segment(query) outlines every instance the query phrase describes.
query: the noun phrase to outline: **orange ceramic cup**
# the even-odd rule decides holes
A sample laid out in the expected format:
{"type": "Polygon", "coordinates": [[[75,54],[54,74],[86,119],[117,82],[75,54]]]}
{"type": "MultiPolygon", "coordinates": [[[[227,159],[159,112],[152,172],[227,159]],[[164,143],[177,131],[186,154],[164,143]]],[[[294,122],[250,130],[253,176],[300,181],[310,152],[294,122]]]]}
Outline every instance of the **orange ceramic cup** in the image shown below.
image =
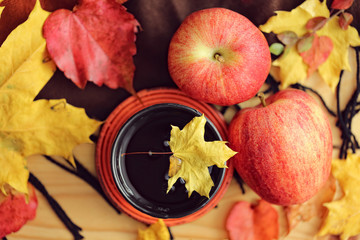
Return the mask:
{"type": "MultiPolygon", "coordinates": [[[[162,218],[167,226],[171,226],[190,222],[200,217],[217,205],[232,180],[233,168],[231,161],[227,162],[228,168],[219,170],[216,166],[208,168],[215,184],[208,199],[194,192],[188,200],[184,185],[179,180],[175,185],[177,189],[166,195],[166,187],[155,187],[158,182],[158,176],[165,177],[163,172],[167,173],[166,169],[160,170],[158,168],[151,170],[152,162],[149,166],[149,156],[136,157],[122,156],[121,151],[132,149],[139,151],[157,151],[157,149],[148,149],[147,142],[160,141],[165,135],[161,131],[170,134],[170,130],[155,129],[157,122],[163,122],[168,126],[167,121],[174,125],[168,118],[171,111],[175,113],[169,116],[177,121],[179,115],[181,119],[186,116],[188,121],[192,119],[192,114],[199,115],[204,114],[208,121],[205,132],[210,132],[209,138],[218,137],[223,140],[227,140],[227,127],[222,115],[210,105],[189,98],[181,91],[174,89],[156,89],[152,90],[143,90],[137,93],[142,103],[134,96],[130,97],[120,104],[110,115],[102,127],[96,149],[96,166],[99,179],[105,193],[112,203],[121,211],[139,221],[149,224],[156,222],[158,218],[162,218]],[[136,128],[149,125],[147,132],[141,129],[138,134],[136,128]],[[142,139],[142,134],[146,135],[151,140],[142,139]],[[152,127],[154,122],[151,117],[156,116],[156,124],[152,127]],[[138,142],[141,138],[141,144],[136,144],[132,141],[138,142]],[[148,132],[154,129],[154,133],[148,132]],[[155,172],[161,171],[161,175],[155,172]],[[155,188],[147,192],[151,188],[155,188]]],[[[167,160],[170,155],[162,155],[161,167],[166,168],[167,160]]],[[[154,166],[161,160],[154,158],[154,166]]],[[[160,185],[166,180],[160,179],[160,185]]]]}

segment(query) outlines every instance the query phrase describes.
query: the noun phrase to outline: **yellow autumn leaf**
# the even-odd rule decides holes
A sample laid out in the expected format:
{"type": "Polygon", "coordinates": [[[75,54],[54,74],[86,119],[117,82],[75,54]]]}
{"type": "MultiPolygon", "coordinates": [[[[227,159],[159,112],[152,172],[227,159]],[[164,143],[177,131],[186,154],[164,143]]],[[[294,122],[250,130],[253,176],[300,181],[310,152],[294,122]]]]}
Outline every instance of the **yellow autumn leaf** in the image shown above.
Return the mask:
{"type": "Polygon", "coordinates": [[[344,196],[339,200],[324,204],[324,206],[328,208],[329,212],[318,234],[321,236],[328,234],[336,235],[340,235],[341,240],[345,240],[360,233],[360,167],[360,156],[349,153],[346,160],[334,159],[332,163],[332,174],[339,182],[344,194],[344,196]]]}
{"type": "Polygon", "coordinates": [[[63,100],[33,100],[52,76],[56,68],[53,62],[49,60],[45,47],[45,42],[41,33],[42,26],[49,13],[41,9],[38,0],[27,21],[17,27],[8,37],[0,48],[0,166],[0,190],[6,194],[5,188],[7,184],[20,192],[27,193],[27,182],[29,173],[26,166],[26,157],[35,154],[58,155],[68,158],[73,162],[72,155],[73,147],[84,142],[90,142],[89,135],[96,130],[100,122],[88,118],[83,109],[76,108],[68,104],[63,100]]]}
{"type": "Polygon", "coordinates": [[[172,126],[171,134],[169,144],[171,150],[175,158],[181,161],[179,169],[168,181],[168,192],[178,179],[181,178],[186,182],[185,186],[188,191],[189,198],[194,190],[200,194],[200,195],[208,197],[211,189],[214,185],[208,170],[208,167],[215,165],[220,168],[226,168],[225,162],[230,158],[236,154],[236,153],[227,146],[225,141],[220,141],[206,142],[204,138],[206,119],[204,115],[200,117],[196,117],[192,120],[181,130],[177,126],[172,126]]]}
{"type": "Polygon", "coordinates": [[[169,240],[170,238],[170,234],[167,228],[167,227],[162,219],[157,219],[159,220],[155,223],[151,225],[147,229],[143,230],[139,229],[138,232],[138,236],[137,240],[169,240]]]}
{"type": "MultiPolygon", "coordinates": [[[[360,46],[360,38],[356,28],[349,26],[348,30],[344,30],[338,25],[339,17],[336,16],[326,23],[324,27],[316,32],[320,36],[326,36],[330,37],[333,43],[334,47],[327,60],[318,67],[318,72],[321,77],[330,87],[334,91],[338,83],[341,70],[351,70],[348,60],[348,50],[349,46],[360,46]]],[[[284,11],[276,11],[276,15],[272,17],[263,25],[259,27],[261,31],[268,33],[272,32],[278,34],[287,31],[294,31],[298,36],[302,36],[307,33],[306,24],[312,17],[322,16],[327,18],[331,15],[325,1],[321,2],[318,0],[307,0],[290,12],[284,11]]],[[[307,74],[308,66],[304,63],[295,46],[292,46],[287,53],[282,55],[272,63],[280,68],[279,79],[281,83],[281,88],[285,88],[294,83],[304,83],[307,78],[307,74]]]]}

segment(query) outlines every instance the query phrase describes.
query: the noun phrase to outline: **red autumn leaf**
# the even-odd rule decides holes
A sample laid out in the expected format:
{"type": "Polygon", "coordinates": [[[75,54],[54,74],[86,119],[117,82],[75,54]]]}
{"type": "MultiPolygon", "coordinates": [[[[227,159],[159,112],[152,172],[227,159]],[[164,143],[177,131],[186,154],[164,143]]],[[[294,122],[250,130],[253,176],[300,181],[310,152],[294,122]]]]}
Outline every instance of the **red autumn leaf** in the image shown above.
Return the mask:
{"type": "Polygon", "coordinates": [[[306,51],[302,52],[300,52],[300,54],[304,62],[304,63],[308,65],[308,71],[307,73],[308,77],[315,71],[317,70],[320,65],[326,61],[330,54],[333,48],[333,44],[331,38],[326,36],[320,36],[320,37],[316,34],[314,34],[314,38],[312,42],[311,48],[306,51]]]}
{"type": "Polygon", "coordinates": [[[339,9],[342,10],[350,8],[353,3],[354,0],[334,0],[331,5],[331,8],[335,9],[339,9]]]}
{"type": "Polygon", "coordinates": [[[83,0],[75,7],[73,12],[62,9],[53,12],[44,23],[43,31],[49,53],[59,69],[79,87],[84,88],[88,80],[100,86],[104,84],[109,87],[115,89],[120,87],[124,88],[133,94],[135,94],[132,84],[135,68],[132,56],[136,54],[135,35],[136,31],[139,24],[132,14],[128,13],[125,7],[120,4],[115,0],[107,0],[103,1],[93,0],[83,0]]]}
{"type": "Polygon", "coordinates": [[[271,206],[271,204],[263,200],[260,200],[257,205],[253,206],[249,202],[241,201],[236,203],[232,208],[227,218],[226,223],[226,229],[228,232],[231,240],[269,240],[278,239],[279,231],[278,214],[276,210],[271,206]]]}
{"type": "Polygon", "coordinates": [[[340,15],[339,20],[339,24],[342,29],[347,30],[348,26],[352,23],[353,19],[353,15],[349,13],[345,12],[341,14],[340,15]]]}
{"type": "Polygon", "coordinates": [[[310,19],[307,23],[306,25],[306,29],[314,31],[320,30],[326,23],[327,22],[327,18],[320,16],[319,17],[315,17],[310,19]]]}
{"type": "Polygon", "coordinates": [[[25,195],[21,194],[9,195],[5,197],[0,204],[0,238],[4,237],[8,234],[18,231],[27,221],[35,218],[38,203],[34,187],[29,184],[29,200],[27,204],[25,195]]]}
{"type": "Polygon", "coordinates": [[[11,32],[13,30],[20,24],[26,21],[28,17],[28,16],[34,7],[35,5],[36,0],[5,0],[0,3],[0,7],[5,7],[1,15],[0,20],[0,47],[7,37],[11,32]]]}

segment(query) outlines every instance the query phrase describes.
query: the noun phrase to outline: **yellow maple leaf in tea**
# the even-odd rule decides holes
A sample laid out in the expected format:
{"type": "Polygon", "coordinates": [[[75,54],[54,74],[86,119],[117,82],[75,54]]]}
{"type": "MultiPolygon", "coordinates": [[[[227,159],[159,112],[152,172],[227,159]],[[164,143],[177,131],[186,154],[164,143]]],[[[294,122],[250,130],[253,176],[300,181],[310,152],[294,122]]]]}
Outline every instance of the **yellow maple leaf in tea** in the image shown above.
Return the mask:
{"type": "Polygon", "coordinates": [[[338,180],[344,195],[340,200],[333,201],[329,203],[325,203],[324,206],[328,208],[329,212],[318,234],[322,236],[327,234],[340,235],[341,240],[347,239],[360,233],[360,167],[360,156],[353,154],[348,154],[347,160],[334,159],[332,163],[332,175],[338,180]]]}
{"type": "MultiPolygon", "coordinates": [[[[333,44],[333,48],[327,60],[318,67],[318,72],[321,77],[330,87],[334,91],[338,83],[341,70],[351,70],[348,60],[348,50],[349,46],[360,46],[360,38],[356,28],[349,26],[348,30],[343,30],[339,25],[339,17],[336,16],[326,23],[324,27],[316,32],[318,36],[327,36],[331,38],[333,44]]],[[[272,32],[278,34],[288,31],[293,31],[300,37],[307,33],[306,24],[309,20],[315,17],[322,16],[327,18],[331,15],[325,1],[321,2],[318,0],[307,0],[292,11],[276,11],[276,16],[271,17],[265,24],[259,27],[261,31],[268,33],[272,32]]],[[[297,51],[296,44],[272,63],[280,68],[279,79],[281,83],[281,88],[285,88],[294,83],[303,83],[307,78],[308,66],[304,63],[302,58],[297,51]]]]}
{"type": "Polygon", "coordinates": [[[170,148],[173,153],[173,159],[170,163],[170,171],[175,167],[177,168],[168,181],[168,192],[178,179],[181,178],[186,182],[185,186],[188,191],[189,198],[194,190],[200,194],[200,195],[208,197],[211,189],[214,185],[208,170],[208,167],[215,165],[220,168],[226,168],[225,162],[230,158],[236,154],[236,153],[227,146],[225,141],[220,141],[206,142],[204,139],[206,119],[204,115],[200,117],[194,117],[181,131],[177,126],[172,126],[171,134],[169,144],[170,148]]]}
{"type": "Polygon", "coordinates": [[[98,128],[100,122],[88,118],[84,110],[67,104],[65,100],[41,100],[33,101],[35,97],[52,76],[56,68],[53,62],[49,59],[45,47],[45,42],[41,32],[42,26],[49,13],[41,9],[38,0],[27,21],[16,28],[8,37],[0,49],[0,167],[0,190],[6,194],[5,188],[7,184],[18,191],[27,194],[27,182],[29,174],[26,164],[26,157],[35,154],[58,155],[67,158],[73,162],[72,153],[73,147],[81,143],[90,142],[89,136],[98,128]]]}
{"type": "Polygon", "coordinates": [[[170,234],[168,229],[167,228],[167,227],[162,219],[158,219],[158,221],[153,224],[151,224],[148,228],[144,230],[140,229],[138,231],[138,235],[137,240],[169,240],[170,238],[170,234]]]}

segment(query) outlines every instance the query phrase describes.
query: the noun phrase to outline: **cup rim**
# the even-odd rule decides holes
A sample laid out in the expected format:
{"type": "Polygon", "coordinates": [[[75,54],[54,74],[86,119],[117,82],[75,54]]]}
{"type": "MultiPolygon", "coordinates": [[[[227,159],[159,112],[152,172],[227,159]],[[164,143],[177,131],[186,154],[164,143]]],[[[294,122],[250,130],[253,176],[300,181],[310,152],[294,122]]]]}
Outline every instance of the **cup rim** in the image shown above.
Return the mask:
{"type": "MultiPolygon", "coordinates": [[[[176,103],[161,103],[150,106],[139,111],[129,118],[122,126],[117,135],[113,144],[111,158],[112,173],[117,187],[121,194],[132,206],[141,211],[154,217],[162,218],[162,219],[183,217],[197,211],[206,205],[216,193],[219,189],[223,181],[225,174],[225,168],[218,168],[215,166],[215,173],[216,179],[209,198],[198,199],[195,206],[190,207],[184,212],[165,212],[166,206],[160,207],[145,198],[140,200],[136,196],[138,195],[136,188],[134,189],[130,179],[127,179],[126,168],[120,162],[124,161],[124,157],[120,156],[121,149],[125,151],[128,142],[127,139],[136,128],[135,126],[149,117],[166,112],[168,110],[173,109],[190,113],[195,117],[199,117],[203,114],[197,110],[187,106],[176,103]],[[160,210],[158,213],[156,209],[160,210]]],[[[207,120],[207,125],[216,136],[215,140],[222,141],[223,139],[212,122],[205,117],[207,120]]]]}

